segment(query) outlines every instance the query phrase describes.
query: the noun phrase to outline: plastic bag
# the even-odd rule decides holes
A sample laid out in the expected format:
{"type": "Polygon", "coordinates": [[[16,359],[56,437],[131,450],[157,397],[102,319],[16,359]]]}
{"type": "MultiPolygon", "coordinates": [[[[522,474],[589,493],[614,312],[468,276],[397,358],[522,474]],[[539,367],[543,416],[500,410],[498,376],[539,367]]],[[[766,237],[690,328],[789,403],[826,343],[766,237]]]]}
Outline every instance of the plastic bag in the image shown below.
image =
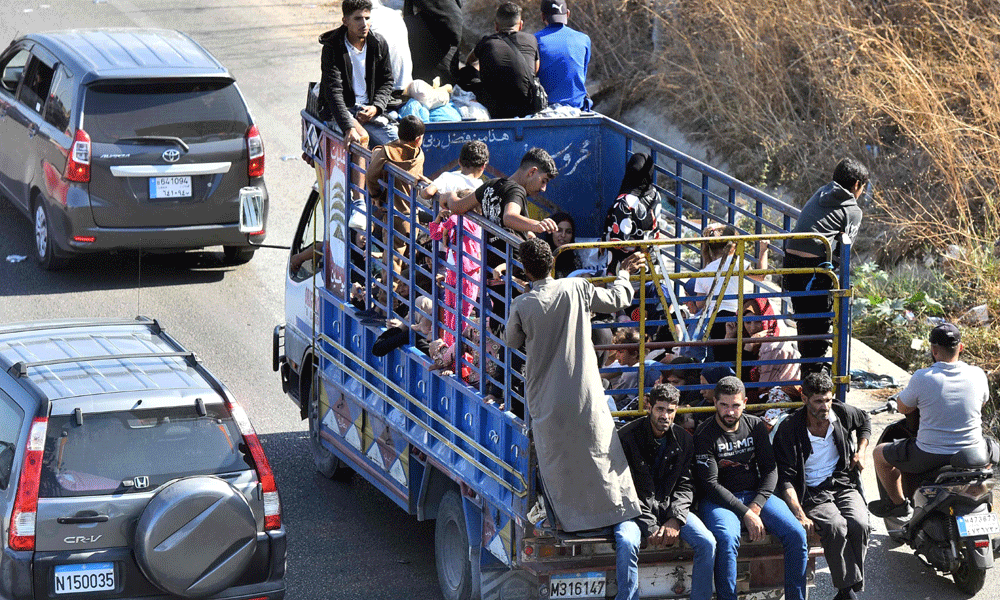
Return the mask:
{"type": "Polygon", "coordinates": [[[455,86],[452,92],[451,100],[452,104],[456,107],[464,120],[489,120],[490,116],[486,107],[477,101],[475,95],[471,92],[463,90],[460,86],[455,86]]]}
{"type": "Polygon", "coordinates": [[[426,119],[427,122],[450,122],[461,121],[463,118],[459,110],[450,102],[446,104],[429,111],[429,119],[426,119]]]}
{"type": "Polygon", "coordinates": [[[439,86],[439,78],[435,78],[434,83],[430,84],[425,81],[418,79],[413,80],[407,88],[407,95],[424,105],[429,111],[448,103],[450,99],[450,94],[452,89],[452,85],[439,86]]]}
{"type": "Polygon", "coordinates": [[[430,118],[430,114],[428,110],[425,106],[415,99],[410,99],[399,111],[399,117],[401,118],[412,114],[418,117],[421,121],[426,123],[430,118]]]}

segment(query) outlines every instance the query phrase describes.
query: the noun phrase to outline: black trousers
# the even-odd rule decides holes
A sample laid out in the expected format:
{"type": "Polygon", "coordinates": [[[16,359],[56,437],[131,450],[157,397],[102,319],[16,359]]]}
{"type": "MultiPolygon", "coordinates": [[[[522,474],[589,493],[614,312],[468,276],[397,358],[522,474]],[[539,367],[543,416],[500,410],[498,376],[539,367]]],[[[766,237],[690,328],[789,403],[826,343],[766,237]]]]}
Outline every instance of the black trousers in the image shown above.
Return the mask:
{"type": "MultiPolygon", "coordinates": [[[[832,317],[802,317],[798,316],[832,311],[833,301],[829,293],[808,296],[791,297],[791,301],[795,314],[793,318],[796,322],[799,335],[816,335],[829,334],[831,330],[832,317]]],[[[832,289],[832,281],[828,276],[808,274],[783,274],[783,286],[786,291],[793,292],[814,291],[823,291],[832,289]]],[[[803,340],[798,342],[799,352],[802,358],[816,358],[825,356],[831,345],[831,340],[803,340]]],[[[783,264],[784,268],[816,268],[826,261],[822,258],[808,258],[786,253],[783,264]]],[[[803,375],[821,370],[821,365],[813,363],[802,365],[803,375]]]]}

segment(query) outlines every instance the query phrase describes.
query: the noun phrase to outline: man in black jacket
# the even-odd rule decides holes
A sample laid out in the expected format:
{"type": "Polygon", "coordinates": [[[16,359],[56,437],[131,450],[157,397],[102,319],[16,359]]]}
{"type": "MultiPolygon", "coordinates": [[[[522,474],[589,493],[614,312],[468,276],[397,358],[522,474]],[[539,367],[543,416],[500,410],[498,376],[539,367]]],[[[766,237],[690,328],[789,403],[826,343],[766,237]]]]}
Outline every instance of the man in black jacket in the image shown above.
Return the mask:
{"type": "Polygon", "coordinates": [[[650,547],[668,546],[683,540],[694,549],[692,581],[690,596],[691,600],[710,600],[712,595],[715,545],[715,539],[698,517],[689,511],[693,496],[692,467],[694,452],[693,438],[682,427],[673,423],[679,403],[679,391],[673,385],[657,383],[646,397],[650,414],[628,424],[618,432],[629,464],[637,494],[641,503],[642,513],[636,520],[643,538],[650,547]]]}
{"type": "Polygon", "coordinates": [[[371,0],[344,0],[342,4],[343,26],[320,35],[319,41],[323,46],[321,65],[320,95],[325,107],[320,116],[335,121],[345,136],[345,141],[366,144],[369,136],[375,145],[383,145],[396,139],[395,128],[384,115],[394,84],[388,46],[386,40],[370,30],[371,0]]]}
{"type": "MultiPolygon", "coordinates": [[[[862,210],[857,203],[869,183],[869,172],[863,164],[851,158],[840,160],[833,173],[833,181],[818,189],[803,207],[792,233],[817,233],[828,240],[833,251],[832,260],[834,265],[839,263],[842,243],[852,244],[858,233],[862,219],[862,210]]],[[[830,333],[831,318],[811,316],[832,311],[832,299],[829,294],[793,296],[791,300],[799,335],[821,335],[830,333]]],[[[822,241],[816,238],[788,239],[783,264],[784,268],[818,268],[826,263],[826,248],[822,241]]],[[[831,290],[832,280],[822,274],[802,273],[783,275],[784,288],[791,292],[831,290]]],[[[819,358],[825,356],[831,342],[827,339],[798,341],[798,348],[802,358],[819,358]]],[[[810,362],[802,365],[803,374],[824,369],[825,363],[810,362]]]]}
{"type": "Polygon", "coordinates": [[[805,405],[780,424],[774,437],[774,448],[779,470],[779,486],[792,512],[810,534],[814,529],[820,536],[834,585],[838,590],[835,600],[853,599],[863,588],[864,561],[869,537],[869,521],[868,510],[861,495],[860,471],[871,433],[870,419],[866,412],[845,404],[833,402],[833,382],[826,374],[812,373],[805,378],[802,388],[805,405]]]}

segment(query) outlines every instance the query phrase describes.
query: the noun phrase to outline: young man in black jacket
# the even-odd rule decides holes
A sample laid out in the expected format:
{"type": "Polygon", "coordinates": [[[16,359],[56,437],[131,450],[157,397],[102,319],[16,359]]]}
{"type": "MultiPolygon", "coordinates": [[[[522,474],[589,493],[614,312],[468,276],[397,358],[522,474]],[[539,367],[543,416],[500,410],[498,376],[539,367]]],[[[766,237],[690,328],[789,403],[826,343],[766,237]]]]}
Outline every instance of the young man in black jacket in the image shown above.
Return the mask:
{"type": "Polygon", "coordinates": [[[741,539],[741,522],[746,528],[752,541],[762,540],[768,531],[780,539],[784,549],[785,600],[804,600],[808,551],[806,532],[782,499],[773,495],[778,478],[777,468],[766,425],[761,418],[743,413],[746,404],[744,384],[733,375],[719,379],[715,389],[715,417],[699,425],[695,438],[695,477],[704,496],[700,499],[699,516],[716,538],[715,581],[716,594],[719,600],[736,600],[737,554],[741,539]]]}
{"type": "Polygon", "coordinates": [[[869,536],[869,512],[860,493],[862,462],[871,434],[870,418],[866,412],[849,405],[833,402],[833,382],[826,374],[813,373],[806,377],[802,386],[804,406],[780,424],[774,437],[774,448],[779,470],[779,487],[793,513],[809,534],[814,530],[820,535],[834,585],[838,590],[835,600],[854,599],[863,588],[864,562],[869,536]]]}
{"type": "Polygon", "coordinates": [[[712,596],[715,546],[715,539],[698,517],[689,511],[693,498],[692,466],[694,453],[693,439],[682,427],[674,423],[679,401],[680,393],[674,385],[657,383],[646,397],[649,415],[628,424],[620,430],[619,434],[641,505],[642,513],[636,520],[643,538],[650,547],[670,546],[683,540],[694,549],[691,595],[691,600],[710,600],[712,596]]]}
{"type": "Polygon", "coordinates": [[[370,30],[371,0],[344,0],[342,4],[343,25],[320,36],[319,40],[322,45],[320,92],[325,108],[321,117],[334,120],[345,135],[345,141],[366,144],[369,136],[374,145],[383,145],[396,139],[395,128],[383,114],[390,99],[394,84],[388,45],[385,39],[370,30]]]}
{"type": "MultiPolygon", "coordinates": [[[[862,210],[857,203],[869,182],[869,172],[863,164],[851,158],[845,158],[835,167],[832,181],[817,190],[802,209],[792,233],[814,233],[822,235],[831,243],[833,265],[838,265],[842,243],[852,244],[858,233],[862,219],[862,210]]],[[[821,335],[830,333],[831,318],[809,316],[813,314],[831,312],[832,300],[829,294],[818,295],[796,296],[791,298],[799,335],[821,335]]],[[[816,268],[826,263],[825,245],[817,238],[788,239],[783,264],[783,268],[816,268]]],[[[806,273],[783,275],[784,290],[794,292],[830,290],[832,283],[830,278],[819,274],[806,273]]],[[[798,341],[798,348],[802,358],[823,358],[832,343],[828,339],[798,341]]],[[[825,369],[824,363],[811,362],[802,364],[803,375],[825,369]]]]}

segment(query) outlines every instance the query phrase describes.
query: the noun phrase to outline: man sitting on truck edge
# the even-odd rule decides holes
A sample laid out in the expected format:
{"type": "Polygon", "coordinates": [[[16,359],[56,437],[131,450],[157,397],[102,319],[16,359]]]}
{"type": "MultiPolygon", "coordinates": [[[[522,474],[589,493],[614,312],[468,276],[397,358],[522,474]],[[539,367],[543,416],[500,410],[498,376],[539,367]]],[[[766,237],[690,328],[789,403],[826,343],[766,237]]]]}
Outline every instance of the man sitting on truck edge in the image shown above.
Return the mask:
{"type": "MultiPolygon", "coordinates": [[[[689,511],[694,493],[692,474],[694,443],[690,434],[674,421],[681,393],[673,385],[657,383],[646,397],[649,414],[626,425],[618,432],[640,501],[642,514],[636,519],[644,540],[653,548],[669,546],[683,540],[694,549],[690,600],[712,600],[715,539],[696,514],[689,511]]],[[[632,551],[638,552],[637,545],[632,551]]]]}
{"type": "Polygon", "coordinates": [[[609,288],[597,287],[584,278],[553,279],[550,274],[555,262],[548,243],[536,237],[520,244],[519,253],[531,289],[512,301],[505,335],[507,345],[515,349],[524,345],[527,359],[524,396],[531,424],[539,471],[550,522],[571,533],[613,527],[618,550],[618,600],[638,599],[638,568],[632,548],[641,543],[639,526],[633,521],[641,512],[628,464],[605,398],[591,337],[591,311],[611,313],[630,306],[634,293],[628,277],[646,266],[644,257],[638,253],[627,258],[617,278],[609,288]]]}
{"type": "Polygon", "coordinates": [[[779,471],[779,485],[788,505],[809,535],[815,530],[819,534],[834,585],[839,590],[834,600],[855,599],[864,586],[864,563],[870,532],[868,510],[861,493],[862,458],[865,454],[871,433],[870,419],[867,412],[846,404],[834,401],[834,383],[825,373],[810,373],[802,383],[803,406],[778,425],[773,444],[779,471]]]}
{"type": "Polygon", "coordinates": [[[942,323],[931,330],[929,337],[931,355],[936,362],[929,367],[917,370],[897,397],[899,413],[908,414],[919,408],[919,426],[916,437],[877,445],[873,453],[876,475],[889,497],[888,501],[878,500],[868,503],[873,515],[884,518],[890,516],[908,519],[911,513],[908,500],[902,496],[901,472],[920,474],[948,464],[953,455],[966,448],[984,444],[981,410],[989,395],[988,380],[982,369],[959,360],[963,348],[960,329],[950,323],[942,323]]]}
{"type": "Polygon", "coordinates": [[[535,34],[538,43],[539,59],[538,77],[546,91],[550,104],[561,104],[589,111],[593,103],[587,94],[586,80],[591,54],[591,39],[587,34],[570,28],[567,23],[570,12],[567,6],[566,0],[541,0],[541,10],[542,18],[546,26],[535,34]]]}
{"type": "MultiPolygon", "coordinates": [[[[833,265],[839,264],[842,243],[852,244],[858,233],[862,219],[862,211],[857,202],[869,182],[869,173],[866,167],[854,159],[844,158],[835,168],[832,181],[816,191],[803,208],[791,233],[818,233],[830,241],[833,265]]],[[[821,335],[830,333],[831,318],[827,317],[801,317],[799,316],[832,311],[832,299],[828,293],[821,295],[797,296],[791,298],[798,335],[821,335]]],[[[783,268],[818,268],[826,262],[825,248],[819,239],[787,239],[783,268]]],[[[800,274],[784,274],[783,279],[784,290],[791,292],[831,290],[832,280],[821,274],[800,274]]],[[[824,357],[831,345],[830,339],[798,341],[799,353],[803,359],[824,357]]],[[[825,363],[803,363],[802,375],[825,369],[825,363]]]]}
{"type": "Polygon", "coordinates": [[[743,383],[733,375],[719,380],[715,388],[715,417],[699,425],[695,437],[695,476],[703,496],[700,501],[699,516],[716,538],[717,546],[715,561],[715,587],[718,600],[736,600],[737,554],[740,545],[741,521],[746,527],[751,541],[761,541],[766,534],[765,527],[780,539],[784,549],[785,600],[804,600],[808,551],[806,532],[782,499],[773,495],[778,478],[777,467],[765,422],[756,416],[745,414],[745,389],[743,383]]]}

